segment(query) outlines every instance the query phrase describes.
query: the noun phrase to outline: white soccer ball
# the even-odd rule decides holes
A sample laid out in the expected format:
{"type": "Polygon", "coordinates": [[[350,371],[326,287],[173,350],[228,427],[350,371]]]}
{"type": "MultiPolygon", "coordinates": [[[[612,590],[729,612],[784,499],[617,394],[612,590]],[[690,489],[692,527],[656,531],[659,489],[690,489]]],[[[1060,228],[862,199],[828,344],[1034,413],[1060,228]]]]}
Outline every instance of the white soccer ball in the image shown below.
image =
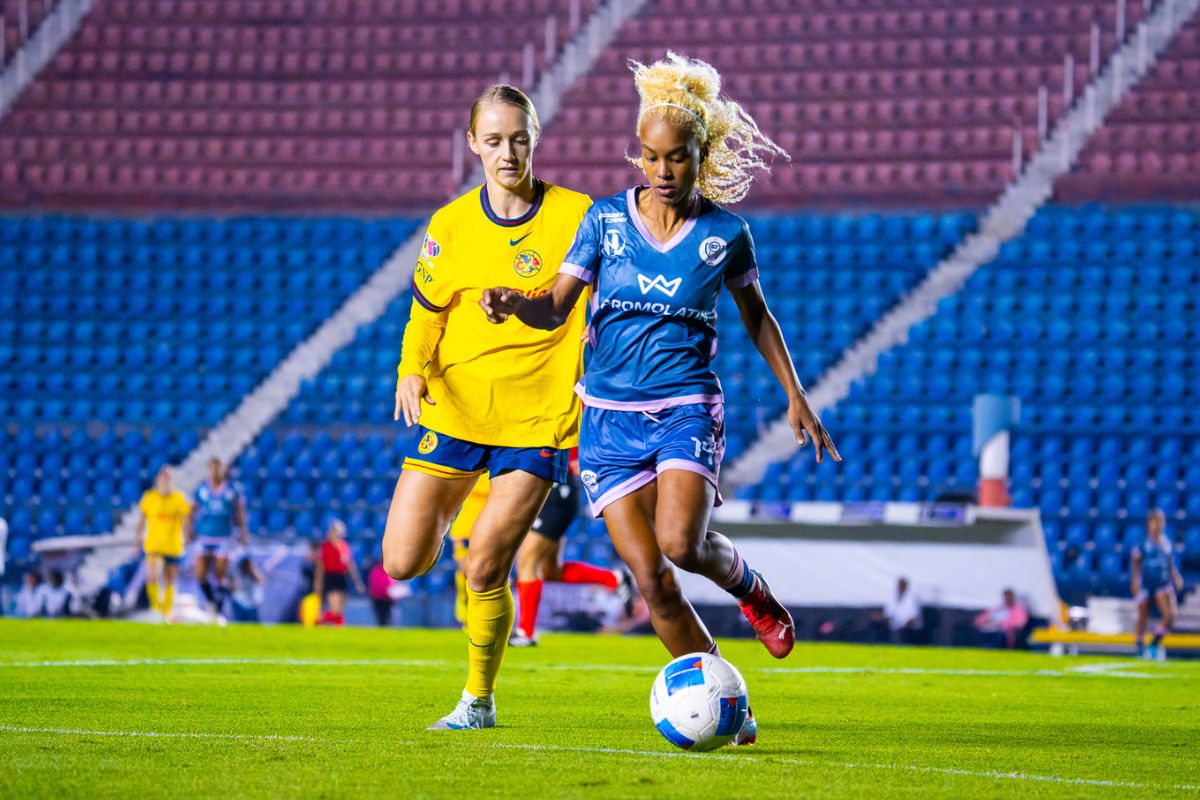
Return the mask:
{"type": "Polygon", "coordinates": [[[655,726],[667,741],[683,749],[697,751],[712,750],[729,743],[743,726],[748,712],[748,694],[745,681],[733,665],[718,656],[706,653],[693,653],[675,659],[665,666],[655,679],[650,696],[650,711],[655,726]]]}

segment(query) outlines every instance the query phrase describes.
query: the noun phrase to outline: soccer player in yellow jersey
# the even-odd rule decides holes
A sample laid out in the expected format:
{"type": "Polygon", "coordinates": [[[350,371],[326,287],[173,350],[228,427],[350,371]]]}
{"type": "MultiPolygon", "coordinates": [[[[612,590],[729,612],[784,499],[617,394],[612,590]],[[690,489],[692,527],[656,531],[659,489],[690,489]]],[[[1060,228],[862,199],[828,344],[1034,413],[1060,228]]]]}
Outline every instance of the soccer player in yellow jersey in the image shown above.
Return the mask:
{"type": "Polygon", "coordinates": [[[432,729],[481,729],[495,725],[494,686],[514,620],[514,602],[507,583],[517,549],[544,504],[552,484],[566,479],[568,450],[577,443],[580,406],[572,387],[581,374],[586,298],[581,295],[564,326],[553,331],[513,326],[501,330],[489,324],[479,304],[484,287],[509,284],[530,298],[548,294],[560,264],[590,203],[589,197],[535,179],[531,160],[540,130],[536,111],[527,96],[509,85],[488,88],[472,105],[467,135],[469,147],[481,158],[486,182],[437,211],[430,222],[413,279],[414,301],[403,341],[394,416],[419,429],[394,491],[383,544],[384,569],[396,580],[410,579],[428,571],[436,561],[446,530],[482,471],[490,474],[490,492],[471,531],[467,583],[468,672],[465,690],[454,711],[432,725],[432,729]]]}
{"type": "Polygon", "coordinates": [[[164,465],[156,475],[154,487],[142,496],[138,507],[142,516],[139,522],[137,537],[139,548],[144,550],[146,562],[146,590],[151,608],[162,615],[164,621],[170,621],[176,577],[184,546],[184,524],[192,509],[184,494],[173,487],[173,468],[164,465]]]}
{"type": "Polygon", "coordinates": [[[461,624],[466,625],[467,593],[467,572],[469,561],[469,543],[470,533],[486,502],[490,486],[489,476],[485,472],[477,480],[449,528],[449,535],[453,549],[453,557],[456,565],[455,584],[456,593],[455,618],[461,624]]]}

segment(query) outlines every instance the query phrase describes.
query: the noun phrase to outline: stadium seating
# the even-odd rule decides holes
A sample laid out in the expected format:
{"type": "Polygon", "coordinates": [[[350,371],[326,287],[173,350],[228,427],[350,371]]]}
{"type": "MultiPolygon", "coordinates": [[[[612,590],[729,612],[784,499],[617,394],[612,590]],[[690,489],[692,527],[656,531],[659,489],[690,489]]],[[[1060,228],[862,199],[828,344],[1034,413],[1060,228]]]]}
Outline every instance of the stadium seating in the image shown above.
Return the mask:
{"type": "Polygon", "coordinates": [[[187,455],[200,432],[216,423],[300,341],[312,332],[412,232],[412,220],[286,219],[279,218],[104,220],[70,217],[0,218],[0,415],[14,435],[0,446],[0,515],[15,515],[15,538],[110,531],[113,516],[135,501],[160,463],[187,455]]]}
{"type": "MultiPolygon", "coordinates": [[[[1034,146],[1038,86],[1048,86],[1051,118],[1062,112],[1063,56],[1073,54],[1075,87],[1086,85],[1092,21],[1100,25],[1102,59],[1116,46],[1113,3],[1060,0],[1029,5],[981,2],[888,4],[862,0],[849,2],[765,0],[735,6],[715,0],[661,0],[646,5],[637,19],[626,25],[595,68],[569,91],[538,156],[549,177],[597,196],[609,194],[631,179],[613,168],[622,152],[633,151],[636,96],[625,59],[654,60],[670,49],[709,61],[722,72],[724,90],[744,103],[762,127],[793,155],[793,165],[777,164],[773,175],[759,182],[750,196],[754,204],[780,207],[917,205],[923,207],[974,207],[989,203],[1012,176],[1012,128],[1021,127],[1026,155],[1034,146]]],[[[1128,28],[1145,14],[1141,3],[1128,3],[1128,28]]]]}
{"type": "Polygon", "coordinates": [[[1200,498],[1183,490],[1200,480],[1200,215],[1194,210],[1158,206],[1105,208],[1048,206],[1037,214],[1023,237],[1004,245],[998,258],[975,274],[963,291],[943,301],[934,316],[913,329],[907,344],[884,354],[878,369],[825,417],[847,462],[816,466],[807,450],[788,463],[773,465],[762,482],[743,493],[757,500],[930,501],[949,493],[971,491],[978,480],[971,450],[971,400],[978,392],[1013,394],[1022,400],[1022,420],[1012,444],[1012,491],[1015,505],[1041,508],[1047,537],[1067,590],[1127,592],[1129,547],[1143,534],[1146,509],[1154,505],[1166,509],[1175,541],[1189,548],[1200,541],[1200,498]]]}
{"type": "MultiPolygon", "coordinates": [[[[536,71],[546,66],[546,19],[553,15],[558,47],[572,34],[566,2],[523,0],[498,5],[480,0],[436,1],[335,0],[316,4],[302,0],[113,0],[95,5],[76,35],[0,122],[0,206],[56,208],[223,209],[370,209],[385,213],[440,204],[453,189],[451,136],[465,126],[467,108],[483,87],[501,78],[521,80],[525,44],[534,44],[536,71]]],[[[581,20],[596,7],[595,0],[581,0],[581,20]]]]}
{"type": "Polygon", "coordinates": [[[1147,77],[1132,90],[1081,154],[1079,168],[1058,182],[1055,193],[1065,201],[1175,200],[1189,202],[1196,200],[1196,187],[1200,181],[1200,97],[1194,88],[1200,84],[1200,20],[1194,19],[1187,24],[1147,77]]]}

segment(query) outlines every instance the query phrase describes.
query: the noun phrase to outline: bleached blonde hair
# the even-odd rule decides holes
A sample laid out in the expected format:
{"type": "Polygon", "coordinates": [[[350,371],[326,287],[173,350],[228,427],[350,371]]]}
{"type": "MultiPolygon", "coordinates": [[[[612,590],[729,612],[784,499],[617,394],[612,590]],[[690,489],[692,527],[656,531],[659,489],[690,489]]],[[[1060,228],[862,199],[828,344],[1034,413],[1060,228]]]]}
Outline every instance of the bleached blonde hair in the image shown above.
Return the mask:
{"type": "MultiPolygon", "coordinates": [[[[691,131],[701,145],[707,148],[707,155],[700,167],[697,186],[703,196],[716,203],[733,204],[745,198],[758,170],[770,171],[764,156],[789,158],[788,154],[760,130],[756,122],[736,101],[720,96],[721,78],[716,69],[702,60],[690,59],[669,51],[665,58],[648,65],[632,60],[628,61],[640,99],[638,126],[648,113],[657,115],[691,131]]],[[[629,161],[635,166],[641,167],[641,160],[630,157],[629,161]]]]}

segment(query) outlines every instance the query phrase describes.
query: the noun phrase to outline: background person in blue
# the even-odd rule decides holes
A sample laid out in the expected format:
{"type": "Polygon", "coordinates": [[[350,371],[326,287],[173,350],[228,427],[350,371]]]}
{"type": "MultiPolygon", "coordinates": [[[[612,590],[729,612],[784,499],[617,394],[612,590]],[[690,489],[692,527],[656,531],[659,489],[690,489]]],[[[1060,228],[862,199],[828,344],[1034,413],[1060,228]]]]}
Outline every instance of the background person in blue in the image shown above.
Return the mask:
{"type": "Polygon", "coordinates": [[[799,444],[812,437],[818,462],[825,452],[840,461],[829,435],[808,404],[781,333],[762,296],[751,236],[745,221],[718,205],[743,199],[762,161],[759,153],[781,153],[737,103],[719,96],[720,77],[709,64],[672,55],[652,65],[632,64],[641,101],[638,128],[642,168],[649,183],[595,202],[586,216],[550,295],[530,300],[510,289],[488,289],[480,302],[492,322],[504,322],[511,314],[532,327],[549,328],[563,324],[580,293],[592,286],[592,319],[587,333],[592,349],[578,390],[584,402],[580,455],[581,476],[594,516],[603,516],[618,552],[631,569],[648,604],[656,632],[673,656],[716,649],[713,641],[677,585],[670,564],[707,577],[733,594],[768,650],[779,658],[791,651],[794,633],[791,617],[725,536],[707,529],[712,507],[718,502],[717,477],[724,444],[722,388],[710,365],[716,350],[716,302],[722,283],[732,292],[747,331],[789,397],[788,417],[799,444]]]}
{"type": "Polygon", "coordinates": [[[1166,519],[1163,510],[1155,508],[1148,513],[1146,539],[1131,554],[1131,588],[1137,607],[1135,638],[1138,656],[1154,660],[1165,660],[1166,652],[1161,641],[1172,628],[1176,614],[1176,592],[1183,590],[1183,581],[1174,561],[1173,547],[1165,532],[1166,519]],[[1148,648],[1143,645],[1152,604],[1158,608],[1160,619],[1148,648]]]}
{"type": "Polygon", "coordinates": [[[198,547],[195,559],[195,576],[210,607],[210,614],[215,622],[224,622],[221,613],[224,601],[230,592],[227,573],[234,542],[235,527],[239,530],[242,548],[249,545],[249,537],[243,492],[229,477],[227,470],[219,459],[213,458],[208,463],[208,477],[196,488],[190,529],[198,547]],[[210,571],[215,573],[215,582],[209,579],[210,571]]]}

